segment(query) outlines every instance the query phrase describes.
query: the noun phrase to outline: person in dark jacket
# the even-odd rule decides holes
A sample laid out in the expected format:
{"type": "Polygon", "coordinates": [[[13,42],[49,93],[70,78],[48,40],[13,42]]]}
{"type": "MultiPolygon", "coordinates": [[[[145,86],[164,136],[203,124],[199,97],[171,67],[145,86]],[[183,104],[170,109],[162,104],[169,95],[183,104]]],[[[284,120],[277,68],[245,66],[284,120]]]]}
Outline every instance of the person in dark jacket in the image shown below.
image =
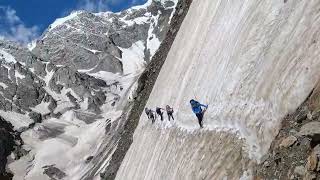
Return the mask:
{"type": "Polygon", "coordinates": [[[168,105],[166,105],[166,109],[168,117],[169,122],[171,117],[174,121],[173,112],[174,112],[173,108],[172,108],[168,105]]]}
{"type": "Polygon", "coordinates": [[[153,123],[154,123],[156,119],[156,115],[154,111],[151,109],[149,109],[149,115],[152,122],[153,123]]]}
{"type": "Polygon", "coordinates": [[[163,120],[163,111],[161,111],[165,109],[158,107],[156,107],[156,113],[160,116],[161,120],[162,122],[163,120]]]}
{"type": "Polygon", "coordinates": [[[155,113],[152,109],[146,108],[145,107],[145,112],[149,120],[151,119],[152,123],[156,122],[155,121],[155,117],[156,119],[155,114],[155,113]]]}
{"type": "Polygon", "coordinates": [[[146,116],[147,114],[148,119],[150,119],[150,114],[149,116],[150,111],[146,106],[145,110],[146,116]]]}
{"type": "Polygon", "coordinates": [[[205,111],[208,107],[208,105],[205,105],[201,104],[197,101],[193,99],[192,100],[191,98],[190,103],[192,110],[195,114],[198,120],[200,127],[201,128],[203,128],[203,122],[202,124],[203,119],[203,115],[204,111],[201,107],[205,107],[206,108],[205,111]]]}

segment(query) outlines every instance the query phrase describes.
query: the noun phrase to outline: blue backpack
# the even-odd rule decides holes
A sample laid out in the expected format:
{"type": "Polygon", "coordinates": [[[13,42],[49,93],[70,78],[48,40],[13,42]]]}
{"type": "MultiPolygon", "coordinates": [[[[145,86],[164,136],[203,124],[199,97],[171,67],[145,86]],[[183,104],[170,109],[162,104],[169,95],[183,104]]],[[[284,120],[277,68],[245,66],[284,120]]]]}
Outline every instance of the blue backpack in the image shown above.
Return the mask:
{"type": "Polygon", "coordinates": [[[192,111],[196,114],[202,113],[202,109],[201,106],[206,107],[207,109],[208,106],[200,104],[199,102],[192,99],[191,101],[190,99],[191,108],[192,106],[192,111]]]}

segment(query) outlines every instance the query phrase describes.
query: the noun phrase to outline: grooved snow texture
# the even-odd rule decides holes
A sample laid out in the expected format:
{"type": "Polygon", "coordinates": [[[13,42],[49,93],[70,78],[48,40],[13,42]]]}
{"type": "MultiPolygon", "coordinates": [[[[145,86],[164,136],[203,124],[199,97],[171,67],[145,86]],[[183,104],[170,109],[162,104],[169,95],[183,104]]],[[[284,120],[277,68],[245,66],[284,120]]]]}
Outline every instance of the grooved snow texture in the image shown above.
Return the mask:
{"type": "Polygon", "coordinates": [[[278,132],[281,120],[286,114],[293,111],[304,101],[315,85],[320,74],[319,48],[320,22],[319,15],[320,1],[299,1],[295,0],[285,1],[272,0],[268,1],[258,0],[239,1],[235,0],[229,1],[194,0],[172,46],[151,93],[146,106],[152,108],[169,104],[175,108],[176,123],[159,122],[152,128],[146,116],[142,115],[133,137],[133,142],[117,174],[117,179],[184,179],[240,179],[240,172],[248,168],[247,157],[251,158],[254,162],[258,161],[267,151],[272,141],[278,132]],[[194,134],[199,128],[195,117],[191,110],[189,103],[190,98],[195,98],[204,103],[208,103],[210,107],[206,113],[204,123],[204,131],[211,131],[207,133],[194,134]],[[240,143],[231,136],[220,139],[225,132],[237,135],[245,143],[240,143]],[[215,161],[205,161],[200,158],[199,152],[207,159],[218,159],[215,161]],[[202,143],[214,148],[202,151],[202,143]],[[238,150],[245,150],[241,156],[237,156],[238,151],[233,151],[234,148],[238,150]],[[193,157],[188,161],[184,161],[183,157],[193,157]],[[184,147],[178,146],[180,138],[184,147]],[[220,155],[230,159],[219,159],[220,155]],[[194,148],[193,143],[201,145],[194,148]],[[204,136],[197,139],[192,136],[204,136]],[[223,150],[217,151],[223,146],[223,150]]]}

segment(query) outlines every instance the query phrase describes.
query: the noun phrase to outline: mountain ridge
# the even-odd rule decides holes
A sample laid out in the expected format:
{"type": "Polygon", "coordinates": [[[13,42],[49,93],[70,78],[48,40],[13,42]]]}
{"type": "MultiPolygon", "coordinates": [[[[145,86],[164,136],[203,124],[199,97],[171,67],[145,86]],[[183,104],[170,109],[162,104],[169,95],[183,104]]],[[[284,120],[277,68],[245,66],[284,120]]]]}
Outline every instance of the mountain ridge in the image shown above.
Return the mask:
{"type": "Polygon", "coordinates": [[[126,119],[121,117],[130,109],[130,102],[133,98],[137,79],[160,45],[165,36],[177,2],[178,1],[149,1],[146,5],[139,8],[133,8],[121,13],[99,13],[95,14],[82,11],[72,18],[47,30],[39,40],[29,49],[22,47],[16,43],[4,40],[0,40],[0,116],[10,122],[21,137],[21,143],[14,146],[16,150],[9,156],[7,169],[14,174],[13,179],[62,178],[66,177],[85,178],[88,171],[93,171],[90,176],[99,178],[99,172],[105,170],[108,159],[117,145],[117,140],[123,129],[126,119]],[[72,162],[67,164],[60,160],[53,158],[61,151],[70,152],[64,156],[64,160],[72,162]],[[102,21],[107,22],[106,15],[118,23],[103,24],[102,21]],[[77,160],[74,156],[80,153],[83,158],[77,160]],[[92,137],[86,137],[86,133],[92,133],[92,137]],[[47,153],[46,158],[42,157],[43,152],[47,153]],[[23,152],[22,156],[17,154],[23,152]],[[75,170],[81,166],[83,168],[75,170]]]}

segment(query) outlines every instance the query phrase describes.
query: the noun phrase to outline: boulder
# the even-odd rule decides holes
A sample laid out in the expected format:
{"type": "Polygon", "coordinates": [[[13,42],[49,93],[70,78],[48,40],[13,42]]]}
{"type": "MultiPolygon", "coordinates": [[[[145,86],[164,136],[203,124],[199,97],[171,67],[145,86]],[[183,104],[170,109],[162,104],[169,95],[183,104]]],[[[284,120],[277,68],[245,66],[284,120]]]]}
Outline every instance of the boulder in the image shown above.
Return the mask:
{"type": "Polygon", "coordinates": [[[42,117],[40,113],[35,112],[31,112],[30,111],[29,116],[32,120],[34,120],[35,123],[41,123],[42,121],[42,117]]]}
{"type": "Polygon", "coordinates": [[[307,159],[306,168],[307,170],[312,171],[316,170],[318,161],[318,159],[317,155],[313,152],[312,152],[307,159]]]}
{"type": "Polygon", "coordinates": [[[51,166],[44,166],[43,169],[44,169],[43,174],[45,174],[49,177],[51,178],[49,179],[62,179],[66,176],[65,172],[62,171],[53,165],[49,165],[51,166]]]}
{"type": "MultiPolygon", "coordinates": [[[[313,148],[312,153],[316,155],[319,162],[320,154],[320,144],[319,144],[313,148]]],[[[317,163],[316,171],[318,171],[319,173],[320,169],[320,163],[317,163]]]]}
{"type": "Polygon", "coordinates": [[[309,98],[308,103],[308,107],[312,112],[316,112],[320,110],[320,81],[318,81],[318,82],[312,93],[309,98]]]}
{"type": "Polygon", "coordinates": [[[57,106],[57,104],[56,100],[54,100],[51,96],[50,98],[50,104],[48,106],[48,110],[49,108],[50,112],[53,112],[57,106]]]}
{"type": "Polygon", "coordinates": [[[320,144],[316,145],[313,149],[313,153],[315,153],[319,158],[320,156],[320,144]]]}
{"type": "Polygon", "coordinates": [[[179,16],[183,14],[183,9],[180,9],[178,13],[179,16]]]}
{"type": "Polygon", "coordinates": [[[307,119],[307,115],[309,112],[308,107],[306,106],[301,106],[303,107],[299,107],[297,111],[298,112],[295,116],[295,121],[298,123],[302,123],[303,120],[307,119]]]}
{"type": "Polygon", "coordinates": [[[313,141],[319,141],[320,139],[320,122],[310,122],[302,126],[299,132],[300,135],[305,136],[312,138],[313,141]]]}
{"type": "Polygon", "coordinates": [[[85,163],[88,164],[94,157],[95,156],[90,156],[86,158],[85,163]]]}
{"type": "Polygon", "coordinates": [[[294,173],[301,176],[304,176],[305,172],[305,168],[302,166],[296,166],[294,170],[294,173]]]}
{"type": "Polygon", "coordinates": [[[310,138],[304,137],[300,140],[299,141],[300,145],[306,146],[309,147],[311,142],[310,141],[312,140],[308,139],[310,138]]]}
{"type": "Polygon", "coordinates": [[[307,172],[304,177],[303,180],[315,180],[316,178],[316,174],[312,172],[307,172]]]}
{"type": "Polygon", "coordinates": [[[289,136],[283,139],[280,144],[279,146],[281,147],[285,147],[286,148],[292,146],[297,140],[297,138],[296,137],[291,135],[292,136],[289,136]]]}

